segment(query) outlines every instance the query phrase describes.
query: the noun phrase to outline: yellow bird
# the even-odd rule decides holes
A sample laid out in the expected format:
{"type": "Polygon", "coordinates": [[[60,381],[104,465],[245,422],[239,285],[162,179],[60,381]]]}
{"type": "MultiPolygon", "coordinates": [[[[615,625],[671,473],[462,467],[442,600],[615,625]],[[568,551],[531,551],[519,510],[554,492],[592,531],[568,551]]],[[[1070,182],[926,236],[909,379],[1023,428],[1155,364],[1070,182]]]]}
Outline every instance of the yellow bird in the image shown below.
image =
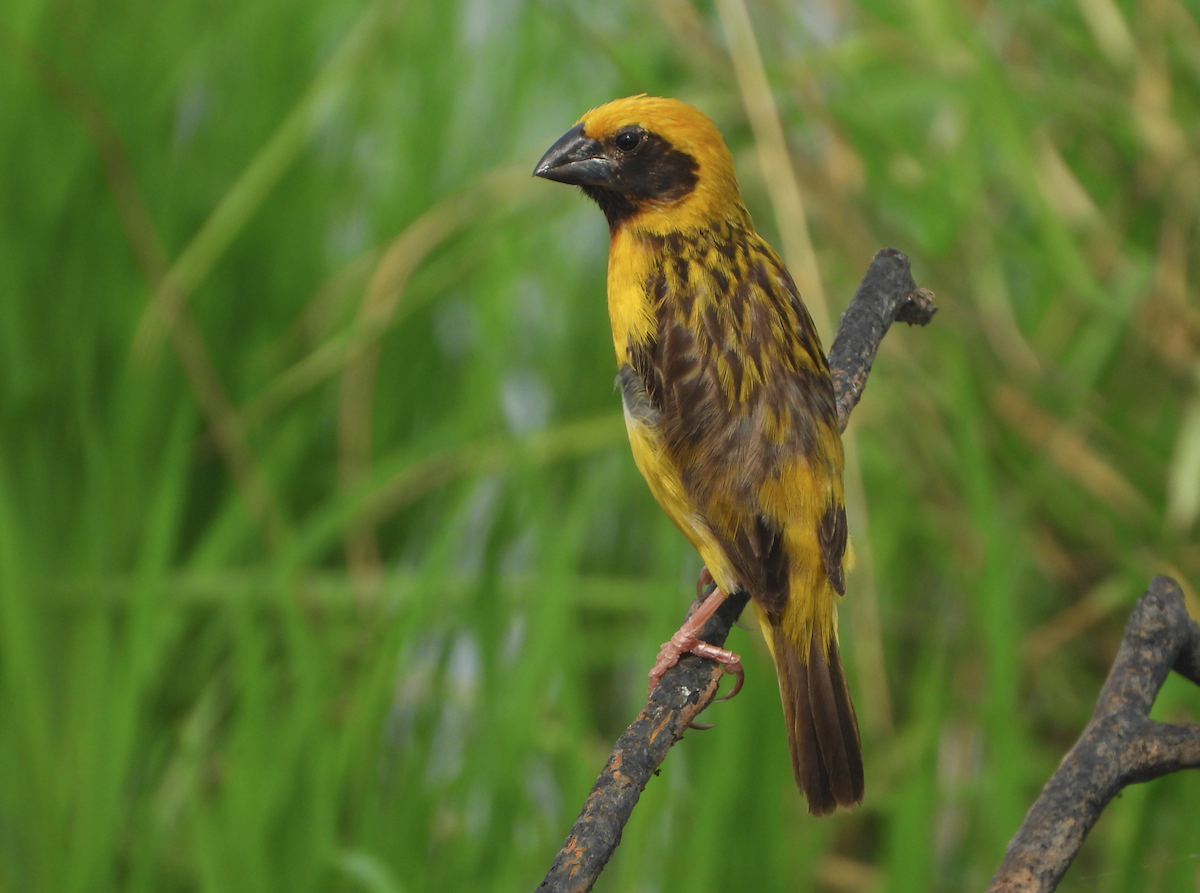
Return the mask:
{"type": "MultiPolygon", "coordinates": [[[[609,224],[608,305],[628,433],[635,462],[662,508],[699,552],[718,587],[698,614],[707,618],[728,592],[744,589],[751,595],[777,670],[795,779],[808,798],[809,811],[818,816],[862,801],[863,769],[858,729],[837,646],[837,600],[844,593],[847,532],[842,479],[843,458],[832,381],[817,333],[791,277],[775,251],[757,233],[741,197],[731,155],[714,123],[699,110],[678,100],[641,95],[613,101],[590,111],[546,152],[534,171],[540,177],[578,186],[601,207],[609,224]]],[[[654,682],[682,651],[714,652],[710,645],[696,648],[694,621],[667,643],[651,676],[654,682]]],[[[738,657],[723,651],[715,656],[731,665],[738,657]]]]}

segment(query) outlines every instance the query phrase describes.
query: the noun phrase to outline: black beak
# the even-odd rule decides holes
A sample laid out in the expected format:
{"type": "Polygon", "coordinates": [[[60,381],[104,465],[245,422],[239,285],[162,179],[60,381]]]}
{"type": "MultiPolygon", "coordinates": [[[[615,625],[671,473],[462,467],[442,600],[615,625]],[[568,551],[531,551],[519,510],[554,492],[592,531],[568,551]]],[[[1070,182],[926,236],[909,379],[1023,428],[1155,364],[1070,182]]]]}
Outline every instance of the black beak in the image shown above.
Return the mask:
{"type": "Polygon", "coordinates": [[[567,132],[548,149],[534,170],[534,176],[578,186],[604,186],[610,183],[613,177],[613,164],[605,155],[601,144],[583,134],[583,125],[579,124],[567,132]]]}

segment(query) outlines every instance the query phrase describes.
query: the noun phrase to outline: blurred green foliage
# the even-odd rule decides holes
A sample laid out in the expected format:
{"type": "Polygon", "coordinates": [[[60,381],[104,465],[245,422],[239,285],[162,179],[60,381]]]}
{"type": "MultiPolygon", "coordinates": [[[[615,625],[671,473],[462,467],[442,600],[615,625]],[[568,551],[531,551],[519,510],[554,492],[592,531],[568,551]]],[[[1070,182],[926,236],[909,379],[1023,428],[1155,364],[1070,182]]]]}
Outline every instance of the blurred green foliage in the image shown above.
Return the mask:
{"type": "MultiPolygon", "coordinates": [[[[579,194],[528,176],[541,151],[591,105],[637,91],[676,95],[704,107],[728,136],[755,219],[837,316],[878,247],[901,247],[942,310],[928,330],[891,332],[851,426],[848,484],[859,564],[842,614],[844,652],[863,727],[868,784],[862,809],[820,821],[808,817],[791,779],[773,673],[756,632],[733,635],[749,666],[745,693],[711,712],[717,728],[679,744],[646,792],[598,891],[981,890],[1036,792],[1085,723],[1131,605],[1155,571],[1189,582],[1200,574],[1200,428],[1197,215],[1200,208],[1200,24],[1183,0],[752,2],[749,11],[816,249],[797,256],[780,175],[756,153],[745,48],[725,37],[740,0],[605,3],[504,0],[247,3],[7,0],[0,20],[0,891],[531,890],[543,874],[620,729],[637,711],[652,654],[683,616],[700,562],[650,499],[624,444],[604,302],[605,227],[579,194]]],[[[1109,808],[1062,888],[1105,891],[1197,889],[1198,781],[1180,774],[1129,791],[1109,808]]],[[[1195,719],[1197,694],[1172,679],[1155,715],[1195,719]]]]}

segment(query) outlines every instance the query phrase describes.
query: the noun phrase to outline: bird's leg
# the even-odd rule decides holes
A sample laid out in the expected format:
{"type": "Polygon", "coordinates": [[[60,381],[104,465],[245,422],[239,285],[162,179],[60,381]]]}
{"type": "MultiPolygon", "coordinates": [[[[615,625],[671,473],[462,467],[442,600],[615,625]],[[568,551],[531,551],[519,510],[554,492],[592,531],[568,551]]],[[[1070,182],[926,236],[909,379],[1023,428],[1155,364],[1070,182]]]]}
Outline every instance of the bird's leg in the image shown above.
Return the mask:
{"type": "MultiPolygon", "coordinates": [[[[716,588],[715,581],[707,567],[703,565],[697,581],[697,598],[703,598],[716,588]]],[[[727,700],[737,693],[741,686],[741,681],[743,677],[739,675],[739,683],[732,694],[718,700],[727,700]]],[[[750,631],[749,627],[735,619],[734,625],[746,631],[750,631]]]]}
{"type": "Polygon", "coordinates": [[[704,625],[725,599],[725,593],[716,587],[701,605],[687,618],[679,629],[661,648],[654,666],[649,673],[650,680],[648,694],[652,692],[665,672],[675,665],[683,654],[690,653],[715,661],[723,665],[727,673],[738,674],[739,680],[732,693],[724,699],[731,697],[740,690],[744,674],[739,655],[729,650],[701,642],[698,637],[704,625]]]}

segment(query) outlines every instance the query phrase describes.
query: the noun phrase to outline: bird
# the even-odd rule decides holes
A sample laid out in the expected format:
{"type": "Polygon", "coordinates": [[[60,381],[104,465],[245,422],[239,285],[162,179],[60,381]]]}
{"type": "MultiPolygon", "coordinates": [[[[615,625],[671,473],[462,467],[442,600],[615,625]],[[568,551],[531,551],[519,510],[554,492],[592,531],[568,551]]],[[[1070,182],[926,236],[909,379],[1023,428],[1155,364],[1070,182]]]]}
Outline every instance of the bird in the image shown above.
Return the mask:
{"type": "Polygon", "coordinates": [[[607,300],[625,420],[633,458],[659,505],[699,553],[717,589],[664,647],[651,674],[651,688],[682,652],[695,651],[740,671],[737,655],[696,641],[699,627],[731,591],[749,593],[777,671],[793,774],[814,816],[862,802],[864,774],[858,725],[838,648],[837,611],[850,561],[842,476],[843,458],[832,379],[814,324],[782,259],[757,232],[741,196],[732,156],[712,119],[681,100],[641,94],[608,102],[589,111],[546,151],[534,170],[534,176],[578,187],[602,209],[609,227],[607,300]]]}

